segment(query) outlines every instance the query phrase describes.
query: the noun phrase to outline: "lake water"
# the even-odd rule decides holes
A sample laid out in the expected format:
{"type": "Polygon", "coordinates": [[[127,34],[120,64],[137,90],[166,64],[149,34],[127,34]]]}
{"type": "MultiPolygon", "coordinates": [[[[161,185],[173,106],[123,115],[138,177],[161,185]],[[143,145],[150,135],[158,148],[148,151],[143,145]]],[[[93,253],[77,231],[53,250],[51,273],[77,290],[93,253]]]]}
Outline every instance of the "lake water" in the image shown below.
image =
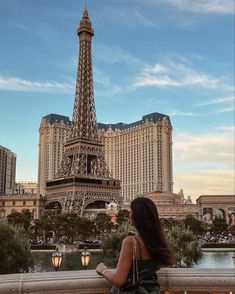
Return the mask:
{"type": "MultiPolygon", "coordinates": [[[[234,268],[232,257],[234,252],[225,252],[221,251],[219,252],[203,252],[203,258],[193,267],[202,268],[234,268]]],[[[64,271],[69,270],[83,270],[81,263],[80,256],[81,252],[67,252],[63,254],[63,258],[60,270],[64,271]]],[[[54,270],[51,264],[51,258],[52,252],[45,252],[39,251],[41,252],[33,252],[35,259],[35,268],[31,271],[37,272],[52,271],[54,270]]],[[[95,269],[97,264],[103,260],[102,253],[96,252],[91,252],[91,260],[88,269],[95,269]]]]}

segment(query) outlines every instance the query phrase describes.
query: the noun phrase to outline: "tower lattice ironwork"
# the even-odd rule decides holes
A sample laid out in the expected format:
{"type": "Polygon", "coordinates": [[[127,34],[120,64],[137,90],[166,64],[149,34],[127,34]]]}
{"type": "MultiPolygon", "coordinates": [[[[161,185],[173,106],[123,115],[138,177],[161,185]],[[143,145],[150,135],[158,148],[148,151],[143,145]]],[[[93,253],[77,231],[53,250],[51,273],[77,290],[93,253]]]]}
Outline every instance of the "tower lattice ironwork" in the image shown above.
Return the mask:
{"type": "Polygon", "coordinates": [[[112,178],[105,160],[103,145],[99,137],[96,116],[94,93],[92,63],[92,39],[94,32],[86,7],[83,14],[77,33],[79,37],[79,52],[76,87],[73,114],[69,138],[65,145],[65,149],[59,170],[55,180],[50,181],[46,183],[47,196],[49,200],[58,201],[61,203],[64,211],[70,211],[82,213],[87,204],[91,203],[92,199],[110,202],[116,202],[119,206],[121,202],[120,191],[120,181],[112,178]]]}
{"type": "Polygon", "coordinates": [[[77,33],[80,39],[80,45],[78,65],[75,98],[71,128],[69,138],[65,146],[65,151],[57,177],[60,178],[79,175],[97,177],[112,178],[104,158],[103,146],[99,140],[94,97],[94,94],[92,64],[92,57],[91,46],[94,33],[87,9],[85,8],[77,33]]]}

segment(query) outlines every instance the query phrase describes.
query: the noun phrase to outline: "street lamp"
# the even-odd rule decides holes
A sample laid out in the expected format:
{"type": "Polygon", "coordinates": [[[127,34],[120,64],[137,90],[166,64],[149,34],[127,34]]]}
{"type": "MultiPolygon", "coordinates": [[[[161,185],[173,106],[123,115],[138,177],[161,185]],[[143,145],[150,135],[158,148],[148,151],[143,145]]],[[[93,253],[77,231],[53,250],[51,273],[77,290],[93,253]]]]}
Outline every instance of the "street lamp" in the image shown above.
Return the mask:
{"type": "Polygon", "coordinates": [[[234,269],[235,267],[235,252],[232,257],[234,265],[234,269]]]}
{"type": "Polygon", "coordinates": [[[62,254],[58,249],[57,247],[55,253],[54,251],[51,258],[52,264],[55,270],[58,271],[59,268],[61,264],[62,260],[62,254]]]}
{"type": "Polygon", "coordinates": [[[84,247],[84,249],[81,254],[81,262],[84,269],[86,269],[88,266],[90,261],[91,255],[91,254],[87,249],[87,247],[84,247]]]}

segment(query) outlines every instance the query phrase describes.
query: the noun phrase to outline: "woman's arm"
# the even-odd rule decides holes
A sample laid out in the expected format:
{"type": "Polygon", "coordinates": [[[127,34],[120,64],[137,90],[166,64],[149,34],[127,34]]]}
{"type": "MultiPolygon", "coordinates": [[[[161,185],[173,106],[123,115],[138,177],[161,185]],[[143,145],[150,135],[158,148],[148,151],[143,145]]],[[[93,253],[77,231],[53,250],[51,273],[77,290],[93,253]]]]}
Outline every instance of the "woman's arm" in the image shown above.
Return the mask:
{"type": "Polygon", "coordinates": [[[116,270],[115,272],[108,270],[106,266],[102,263],[101,263],[97,266],[96,271],[99,275],[100,274],[111,283],[116,285],[116,286],[120,287],[126,282],[129,271],[132,263],[133,247],[133,237],[128,237],[123,240],[120,254],[116,270]]]}

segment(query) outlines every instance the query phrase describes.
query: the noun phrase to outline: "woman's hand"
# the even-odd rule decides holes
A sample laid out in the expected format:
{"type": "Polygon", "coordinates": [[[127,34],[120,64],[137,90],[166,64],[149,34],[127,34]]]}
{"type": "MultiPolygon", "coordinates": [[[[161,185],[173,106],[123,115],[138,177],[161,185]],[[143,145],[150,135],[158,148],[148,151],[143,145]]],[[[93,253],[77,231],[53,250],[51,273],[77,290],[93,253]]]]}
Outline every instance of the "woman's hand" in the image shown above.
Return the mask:
{"type": "Polygon", "coordinates": [[[104,265],[104,263],[99,263],[96,268],[96,272],[100,275],[102,275],[103,271],[107,269],[107,266],[104,265]]]}

